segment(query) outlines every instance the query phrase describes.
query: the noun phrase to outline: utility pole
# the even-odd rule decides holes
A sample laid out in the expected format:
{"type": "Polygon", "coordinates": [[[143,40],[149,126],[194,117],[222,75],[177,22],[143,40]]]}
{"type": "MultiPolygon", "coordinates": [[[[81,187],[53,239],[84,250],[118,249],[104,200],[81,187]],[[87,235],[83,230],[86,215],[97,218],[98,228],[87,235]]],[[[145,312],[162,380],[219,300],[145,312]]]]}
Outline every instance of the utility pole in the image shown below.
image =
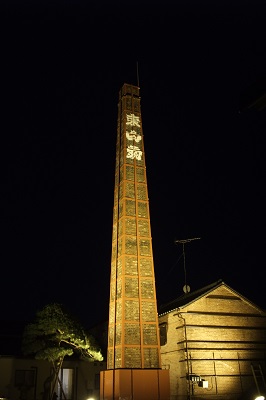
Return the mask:
{"type": "Polygon", "coordinates": [[[187,293],[190,291],[190,287],[187,284],[186,272],[185,255],[185,244],[192,242],[192,241],[202,239],[200,238],[188,238],[190,239],[185,239],[175,240],[175,244],[182,244],[183,249],[183,253],[184,271],[185,284],[183,288],[183,290],[186,294],[187,293]]]}

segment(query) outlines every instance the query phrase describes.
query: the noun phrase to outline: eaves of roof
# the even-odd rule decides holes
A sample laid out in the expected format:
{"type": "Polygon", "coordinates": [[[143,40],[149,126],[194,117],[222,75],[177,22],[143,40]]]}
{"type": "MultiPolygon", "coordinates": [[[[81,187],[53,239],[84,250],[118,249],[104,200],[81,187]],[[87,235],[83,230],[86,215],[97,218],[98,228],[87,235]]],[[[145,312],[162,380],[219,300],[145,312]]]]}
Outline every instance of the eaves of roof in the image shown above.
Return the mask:
{"type": "Polygon", "coordinates": [[[179,308],[186,306],[204,296],[214,289],[217,288],[222,285],[225,284],[222,279],[219,279],[219,280],[212,283],[195,291],[186,293],[170,302],[161,305],[158,309],[158,314],[160,315],[171,312],[172,311],[179,308]]]}

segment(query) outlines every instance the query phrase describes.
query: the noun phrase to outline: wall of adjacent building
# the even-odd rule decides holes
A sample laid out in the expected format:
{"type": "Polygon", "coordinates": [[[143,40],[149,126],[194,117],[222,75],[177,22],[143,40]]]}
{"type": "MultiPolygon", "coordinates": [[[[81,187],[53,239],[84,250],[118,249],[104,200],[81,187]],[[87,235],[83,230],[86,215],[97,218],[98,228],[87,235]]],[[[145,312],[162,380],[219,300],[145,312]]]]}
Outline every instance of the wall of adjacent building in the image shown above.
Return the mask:
{"type": "MultiPolygon", "coordinates": [[[[51,371],[51,366],[48,362],[39,360],[2,356],[0,358],[0,398],[15,400],[44,400],[44,384],[51,371]],[[16,385],[16,374],[20,371],[35,371],[35,376],[34,385],[26,388],[16,385]]],[[[73,361],[72,360],[63,362],[63,368],[73,369],[74,373],[73,392],[72,400],[86,400],[89,396],[95,400],[99,400],[99,388],[96,384],[99,377],[100,371],[106,369],[106,362],[88,362],[79,360],[73,361]]]]}

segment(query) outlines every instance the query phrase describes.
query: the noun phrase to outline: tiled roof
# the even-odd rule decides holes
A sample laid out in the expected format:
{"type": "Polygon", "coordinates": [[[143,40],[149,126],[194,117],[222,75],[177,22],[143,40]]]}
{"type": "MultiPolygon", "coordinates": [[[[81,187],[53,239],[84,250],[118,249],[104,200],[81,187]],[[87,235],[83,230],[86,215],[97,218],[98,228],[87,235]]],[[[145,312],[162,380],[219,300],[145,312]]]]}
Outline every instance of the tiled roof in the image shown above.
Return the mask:
{"type": "Polygon", "coordinates": [[[222,279],[219,279],[219,280],[215,282],[197,290],[192,292],[185,293],[181,296],[169,302],[158,307],[158,314],[161,315],[170,311],[181,307],[197,299],[202,296],[207,294],[210,290],[212,290],[217,287],[218,287],[224,283],[222,279]]]}

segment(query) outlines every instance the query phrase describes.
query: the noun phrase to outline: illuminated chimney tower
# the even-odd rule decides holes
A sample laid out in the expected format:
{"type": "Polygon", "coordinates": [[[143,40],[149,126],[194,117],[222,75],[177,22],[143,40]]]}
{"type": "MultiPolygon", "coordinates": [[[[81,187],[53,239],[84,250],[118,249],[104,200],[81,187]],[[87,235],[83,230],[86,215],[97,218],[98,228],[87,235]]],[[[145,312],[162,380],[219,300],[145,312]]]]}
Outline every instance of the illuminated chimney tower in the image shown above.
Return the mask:
{"type": "Polygon", "coordinates": [[[140,104],[139,88],[125,83],[119,93],[116,156],[113,222],[110,291],[108,341],[107,364],[107,371],[101,372],[101,400],[118,399],[142,400],[169,399],[169,381],[168,370],[161,370],[160,344],[155,283],[149,208],[142,124],[140,104]]]}

